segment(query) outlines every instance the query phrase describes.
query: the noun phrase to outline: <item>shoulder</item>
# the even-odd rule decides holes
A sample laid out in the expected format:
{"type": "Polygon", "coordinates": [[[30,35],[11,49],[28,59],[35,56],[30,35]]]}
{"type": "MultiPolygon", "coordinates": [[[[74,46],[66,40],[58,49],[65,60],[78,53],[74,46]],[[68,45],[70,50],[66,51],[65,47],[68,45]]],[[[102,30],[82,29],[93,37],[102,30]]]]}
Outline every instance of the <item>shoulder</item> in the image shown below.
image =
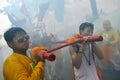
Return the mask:
{"type": "Polygon", "coordinates": [[[18,59],[18,57],[16,56],[13,55],[15,54],[10,54],[12,55],[8,56],[4,62],[4,66],[5,64],[8,65],[12,63],[17,61],[18,59]]]}
{"type": "Polygon", "coordinates": [[[111,31],[114,32],[118,32],[116,29],[112,28],[111,31]]]}
{"type": "Polygon", "coordinates": [[[75,50],[74,50],[73,46],[69,46],[69,50],[70,54],[71,55],[75,54],[75,50]]]}

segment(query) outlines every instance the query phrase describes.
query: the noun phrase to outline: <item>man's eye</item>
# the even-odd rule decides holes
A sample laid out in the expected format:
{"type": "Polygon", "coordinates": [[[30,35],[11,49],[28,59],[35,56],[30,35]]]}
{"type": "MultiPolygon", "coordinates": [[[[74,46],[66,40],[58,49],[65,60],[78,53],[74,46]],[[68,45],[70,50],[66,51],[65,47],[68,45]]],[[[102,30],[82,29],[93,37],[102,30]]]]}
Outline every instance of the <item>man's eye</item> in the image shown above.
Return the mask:
{"type": "Polygon", "coordinates": [[[29,39],[29,36],[27,35],[25,35],[20,37],[16,40],[19,42],[24,42],[24,41],[29,39]]]}

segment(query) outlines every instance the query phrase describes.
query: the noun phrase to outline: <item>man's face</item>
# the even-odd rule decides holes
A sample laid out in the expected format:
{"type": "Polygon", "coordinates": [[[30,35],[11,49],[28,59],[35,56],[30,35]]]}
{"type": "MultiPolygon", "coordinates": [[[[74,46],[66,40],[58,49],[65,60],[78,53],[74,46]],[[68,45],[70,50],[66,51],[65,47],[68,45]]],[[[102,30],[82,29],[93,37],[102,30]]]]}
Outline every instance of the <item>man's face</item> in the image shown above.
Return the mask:
{"type": "Polygon", "coordinates": [[[90,27],[86,27],[85,29],[80,31],[80,34],[84,36],[92,36],[93,35],[93,31],[90,27]]]}
{"type": "Polygon", "coordinates": [[[15,37],[13,39],[13,49],[21,51],[26,51],[29,47],[29,37],[26,33],[22,32],[18,32],[20,33],[17,33],[15,37]]]}
{"type": "Polygon", "coordinates": [[[107,24],[103,24],[103,26],[104,30],[109,31],[111,29],[111,25],[107,24]]]}

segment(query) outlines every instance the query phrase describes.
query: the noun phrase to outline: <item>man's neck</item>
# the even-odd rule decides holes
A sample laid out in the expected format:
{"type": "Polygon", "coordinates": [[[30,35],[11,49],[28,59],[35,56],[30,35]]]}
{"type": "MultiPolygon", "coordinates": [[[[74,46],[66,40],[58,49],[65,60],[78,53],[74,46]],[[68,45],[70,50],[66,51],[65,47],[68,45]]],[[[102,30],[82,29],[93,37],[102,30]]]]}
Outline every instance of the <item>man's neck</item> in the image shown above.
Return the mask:
{"type": "Polygon", "coordinates": [[[24,55],[26,56],[26,54],[27,56],[26,51],[14,50],[13,51],[13,52],[24,55]]]}

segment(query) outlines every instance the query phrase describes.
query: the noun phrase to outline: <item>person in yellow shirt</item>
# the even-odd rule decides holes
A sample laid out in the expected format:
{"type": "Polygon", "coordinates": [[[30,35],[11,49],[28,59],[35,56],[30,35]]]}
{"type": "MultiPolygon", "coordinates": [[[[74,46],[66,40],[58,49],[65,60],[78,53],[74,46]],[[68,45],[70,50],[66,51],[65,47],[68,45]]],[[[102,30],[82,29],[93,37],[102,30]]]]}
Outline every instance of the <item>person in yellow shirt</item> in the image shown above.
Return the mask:
{"type": "Polygon", "coordinates": [[[5,61],[3,67],[3,72],[4,80],[43,80],[44,78],[44,66],[45,60],[42,56],[41,54],[39,57],[40,58],[36,58],[37,62],[38,63],[34,63],[34,61],[30,58],[27,56],[26,51],[28,50],[29,46],[29,37],[25,30],[19,27],[11,27],[11,28],[7,30],[4,34],[4,38],[9,47],[13,50],[13,52],[5,61]]]}
{"type": "Polygon", "coordinates": [[[101,44],[101,50],[103,51],[104,55],[104,60],[103,58],[102,63],[107,67],[111,62],[115,67],[119,67],[120,68],[120,66],[118,66],[114,60],[113,59],[113,55],[115,55],[115,53],[119,53],[118,50],[118,45],[117,45],[120,39],[119,36],[118,32],[111,26],[111,22],[108,20],[104,20],[103,22],[103,26],[104,30],[98,33],[97,35],[102,35],[103,36],[103,40],[101,44]]]}

